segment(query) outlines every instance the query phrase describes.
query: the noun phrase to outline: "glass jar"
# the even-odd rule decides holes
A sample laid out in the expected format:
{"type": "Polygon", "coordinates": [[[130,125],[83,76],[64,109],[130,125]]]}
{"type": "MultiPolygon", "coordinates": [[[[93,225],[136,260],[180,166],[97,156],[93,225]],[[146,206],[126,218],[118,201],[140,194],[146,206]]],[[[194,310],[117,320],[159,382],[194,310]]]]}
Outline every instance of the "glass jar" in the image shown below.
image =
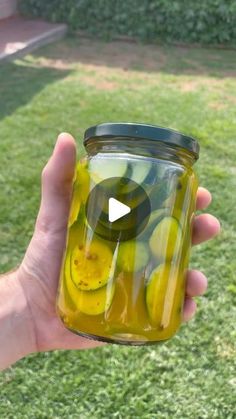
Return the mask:
{"type": "Polygon", "coordinates": [[[67,243],[61,270],[57,302],[57,310],[66,328],[80,335],[109,342],[142,345],[170,339],[180,327],[185,291],[185,281],[191,245],[191,221],[194,213],[196,194],[198,183],[192,167],[199,155],[199,146],[196,140],[173,130],[152,125],[124,123],[108,123],[89,128],[85,133],[83,141],[88,155],[79,161],[76,168],[70,214],[68,224],[67,243]]]}

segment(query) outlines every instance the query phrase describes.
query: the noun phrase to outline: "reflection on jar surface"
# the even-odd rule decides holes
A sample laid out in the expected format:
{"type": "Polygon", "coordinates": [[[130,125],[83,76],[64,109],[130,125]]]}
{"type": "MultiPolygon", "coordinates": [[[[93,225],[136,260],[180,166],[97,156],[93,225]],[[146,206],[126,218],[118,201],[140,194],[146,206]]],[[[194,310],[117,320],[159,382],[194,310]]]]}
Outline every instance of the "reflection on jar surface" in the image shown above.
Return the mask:
{"type": "Polygon", "coordinates": [[[57,302],[57,310],[66,327],[79,334],[107,341],[130,344],[146,344],[166,340],[173,336],[180,327],[185,289],[185,278],[188,265],[191,241],[191,220],[194,212],[197,186],[197,180],[192,168],[197,154],[177,145],[164,142],[132,137],[116,138],[103,138],[99,136],[86,144],[88,155],[77,163],[68,225],[67,244],[61,271],[57,302]],[[109,222],[109,196],[130,207],[130,213],[113,222],[109,222]]]}

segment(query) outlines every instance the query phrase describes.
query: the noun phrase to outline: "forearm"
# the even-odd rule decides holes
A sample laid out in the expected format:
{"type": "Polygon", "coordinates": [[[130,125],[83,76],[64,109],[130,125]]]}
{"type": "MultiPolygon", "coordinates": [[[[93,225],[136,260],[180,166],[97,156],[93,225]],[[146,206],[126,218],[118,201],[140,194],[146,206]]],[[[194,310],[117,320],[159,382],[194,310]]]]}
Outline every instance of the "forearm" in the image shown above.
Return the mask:
{"type": "Polygon", "coordinates": [[[9,273],[0,276],[0,370],[3,370],[18,360],[30,353],[34,352],[36,346],[35,346],[33,325],[30,312],[26,300],[24,293],[17,277],[17,271],[9,273]]]}

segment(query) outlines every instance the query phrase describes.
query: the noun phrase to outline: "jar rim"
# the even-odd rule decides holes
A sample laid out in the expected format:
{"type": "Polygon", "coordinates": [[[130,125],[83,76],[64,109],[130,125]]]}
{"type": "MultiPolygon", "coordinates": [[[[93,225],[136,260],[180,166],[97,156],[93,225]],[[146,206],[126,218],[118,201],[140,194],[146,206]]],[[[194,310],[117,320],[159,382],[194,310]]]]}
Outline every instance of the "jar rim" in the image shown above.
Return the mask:
{"type": "Polygon", "coordinates": [[[184,134],[176,130],[160,126],[153,125],[149,124],[139,123],[105,123],[93,126],[92,126],[87,129],[84,134],[84,138],[83,142],[85,146],[89,142],[95,141],[100,137],[109,139],[117,137],[120,138],[124,137],[125,138],[142,139],[154,141],[161,142],[165,144],[171,145],[183,148],[190,152],[194,155],[195,159],[198,159],[200,147],[198,141],[192,137],[184,134]]]}

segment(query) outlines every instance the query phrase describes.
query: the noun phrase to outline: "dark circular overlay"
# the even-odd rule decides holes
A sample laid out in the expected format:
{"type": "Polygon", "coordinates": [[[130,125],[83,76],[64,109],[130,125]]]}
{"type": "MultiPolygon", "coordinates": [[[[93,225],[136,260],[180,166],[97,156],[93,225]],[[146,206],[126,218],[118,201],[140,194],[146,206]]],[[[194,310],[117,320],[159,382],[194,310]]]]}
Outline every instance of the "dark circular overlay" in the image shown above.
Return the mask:
{"type": "Polygon", "coordinates": [[[132,180],[128,178],[118,177],[113,177],[100,182],[91,190],[86,203],[86,217],[89,225],[95,233],[104,239],[115,242],[116,241],[127,241],[139,235],[147,225],[151,211],[151,206],[149,198],[143,187],[142,187],[132,180]],[[113,222],[109,222],[109,199],[113,198],[130,207],[131,212],[113,222]]]}

